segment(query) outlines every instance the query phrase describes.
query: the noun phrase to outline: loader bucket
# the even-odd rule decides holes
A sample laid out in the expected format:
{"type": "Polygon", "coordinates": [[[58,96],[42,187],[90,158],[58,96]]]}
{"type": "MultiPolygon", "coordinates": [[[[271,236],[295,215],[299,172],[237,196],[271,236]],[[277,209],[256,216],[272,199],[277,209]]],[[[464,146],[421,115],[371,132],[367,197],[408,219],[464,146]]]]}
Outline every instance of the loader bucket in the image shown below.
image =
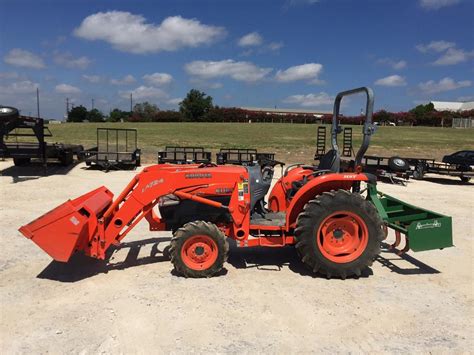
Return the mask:
{"type": "Polygon", "coordinates": [[[416,252],[429,250],[440,249],[453,246],[452,231],[452,218],[441,214],[414,206],[399,200],[393,197],[376,191],[375,187],[369,187],[369,197],[376,207],[380,215],[388,227],[396,231],[396,242],[391,247],[396,248],[400,242],[400,235],[403,234],[406,238],[406,246],[400,253],[406,252],[411,249],[416,252]]]}
{"type": "Polygon", "coordinates": [[[97,227],[97,221],[101,214],[112,204],[113,195],[106,187],[101,187],[73,200],[69,200],[50,211],[26,225],[22,226],[19,230],[26,238],[30,239],[54,259],[66,263],[75,251],[83,249],[94,235],[97,227]]]}

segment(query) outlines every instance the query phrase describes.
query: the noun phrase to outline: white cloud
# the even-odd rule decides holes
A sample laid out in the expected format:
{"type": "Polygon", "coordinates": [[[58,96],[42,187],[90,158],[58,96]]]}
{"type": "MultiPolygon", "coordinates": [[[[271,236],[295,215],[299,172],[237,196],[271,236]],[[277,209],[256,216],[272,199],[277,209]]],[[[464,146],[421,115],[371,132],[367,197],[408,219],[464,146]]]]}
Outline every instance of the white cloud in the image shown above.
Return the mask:
{"type": "Polygon", "coordinates": [[[291,67],[285,70],[280,70],[275,74],[275,79],[280,82],[290,82],[304,80],[309,80],[315,83],[319,83],[318,76],[322,72],[323,66],[318,63],[309,63],[305,64],[291,67]]]}
{"type": "Polygon", "coordinates": [[[82,78],[87,81],[91,83],[98,83],[103,79],[98,75],[88,75],[84,74],[83,76],[82,74],[82,78]]]}
{"type": "Polygon", "coordinates": [[[239,61],[239,62],[229,59],[228,60],[216,61],[194,61],[186,64],[184,68],[187,73],[201,79],[210,79],[220,77],[229,77],[237,81],[254,82],[261,80],[269,73],[272,71],[272,68],[261,68],[250,62],[239,61]]]}
{"type": "Polygon", "coordinates": [[[283,100],[284,103],[296,104],[303,107],[315,107],[332,105],[334,98],[324,92],[314,93],[303,95],[293,95],[288,97],[283,100]]]}
{"type": "Polygon", "coordinates": [[[131,75],[129,74],[120,79],[111,79],[110,82],[113,85],[128,85],[132,84],[136,82],[136,79],[131,75]]]}
{"type": "Polygon", "coordinates": [[[11,50],[5,55],[4,59],[5,63],[15,66],[29,68],[37,69],[41,69],[45,67],[43,60],[38,56],[33,53],[22,49],[16,48],[11,50]]]}
{"type": "Polygon", "coordinates": [[[168,97],[167,93],[160,89],[159,88],[143,86],[140,86],[131,91],[120,91],[119,93],[122,98],[126,98],[127,100],[130,96],[130,93],[132,93],[134,101],[135,100],[158,99],[162,99],[168,97]]]}
{"type": "Polygon", "coordinates": [[[168,17],[158,25],[151,23],[147,23],[145,18],[140,15],[135,15],[129,12],[115,11],[101,12],[89,16],[84,19],[79,27],[75,29],[74,34],[79,37],[89,40],[102,40],[108,42],[115,48],[122,51],[138,54],[145,53],[153,53],[163,51],[174,51],[184,47],[195,47],[212,43],[224,36],[226,32],[224,28],[202,24],[197,19],[188,19],[178,16],[168,17]]]}
{"type": "Polygon", "coordinates": [[[74,86],[67,84],[63,84],[65,83],[56,85],[55,90],[57,93],[62,94],[77,94],[81,93],[81,90],[78,88],[74,86]]]}
{"type": "Polygon", "coordinates": [[[431,80],[424,82],[418,84],[418,88],[425,94],[431,94],[449,91],[465,87],[469,87],[473,84],[470,80],[456,81],[449,77],[445,77],[438,82],[431,80]]]}
{"type": "Polygon", "coordinates": [[[453,48],[449,48],[443,55],[434,62],[432,63],[435,65],[452,65],[460,63],[468,60],[469,57],[474,56],[474,52],[467,52],[461,49],[453,48]]]}
{"type": "Polygon", "coordinates": [[[403,69],[407,66],[407,62],[404,60],[394,60],[390,58],[382,58],[378,60],[377,59],[377,63],[389,66],[394,69],[396,70],[400,70],[403,69]]]}
{"type": "Polygon", "coordinates": [[[168,104],[173,105],[178,105],[184,100],[181,98],[172,98],[167,101],[168,104]]]}
{"type": "Polygon", "coordinates": [[[284,46],[284,43],[280,41],[281,42],[272,42],[268,44],[267,48],[272,51],[276,51],[280,49],[284,46]]]}
{"type": "Polygon", "coordinates": [[[457,45],[453,42],[450,42],[442,40],[439,41],[431,41],[430,43],[426,44],[419,44],[415,46],[417,50],[423,53],[432,52],[442,52],[457,45]]]}
{"type": "Polygon", "coordinates": [[[474,57],[474,51],[469,52],[462,49],[456,48],[456,43],[452,42],[442,41],[433,41],[426,45],[420,44],[415,47],[421,52],[424,53],[430,52],[439,53],[444,53],[437,60],[432,63],[434,65],[454,65],[463,62],[467,61],[470,57],[474,57]]]}
{"type": "Polygon", "coordinates": [[[147,74],[143,76],[144,81],[149,84],[152,85],[156,85],[158,86],[170,84],[172,82],[173,78],[170,74],[164,73],[154,73],[152,74],[147,74]]]}
{"type": "Polygon", "coordinates": [[[76,58],[70,53],[68,52],[62,53],[64,52],[55,51],[54,56],[54,62],[65,67],[73,69],[80,69],[84,70],[85,69],[89,66],[92,61],[87,57],[83,56],[76,58]]]}
{"type": "Polygon", "coordinates": [[[429,10],[435,10],[439,9],[443,7],[454,5],[460,2],[460,0],[420,0],[419,2],[421,7],[422,7],[429,10]]]}
{"type": "Polygon", "coordinates": [[[262,44],[263,43],[263,39],[261,35],[257,32],[252,32],[240,38],[238,42],[238,45],[242,47],[253,46],[258,46],[262,44]]]}
{"type": "Polygon", "coordinates": [[[29,94],[35,92],[39,85],[38,83],[35,83],[29,80],[22,80],[24,81],[14,82],[7,85],[0,85],[0,93],[6,95],[29,94]]]}
{"type": "Polygon", "coordinates": [[[405,78],[399,75],[393,75],[382,78],[381,78],[375,81],[375,85],[393,87],[401,86],[405,86],[406,84],[405,78]]]}

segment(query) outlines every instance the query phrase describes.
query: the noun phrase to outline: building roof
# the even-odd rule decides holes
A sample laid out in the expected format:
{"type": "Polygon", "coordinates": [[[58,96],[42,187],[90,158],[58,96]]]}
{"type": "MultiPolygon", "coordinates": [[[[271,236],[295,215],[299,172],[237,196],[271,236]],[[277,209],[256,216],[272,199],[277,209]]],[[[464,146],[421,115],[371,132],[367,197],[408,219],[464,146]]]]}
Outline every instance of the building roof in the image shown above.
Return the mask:
{"type": "Polygon", "coordinates": [[[316,115],[320,115],[331,114],[333,113],[329,111],[315,110],[295,109],[291,108],[272,108],[250,107],[240,107],[240,109],[255,112],[262,112],[274,114],[295,114],[316,115]]]}
{"type": "Polygon", "coordinates": [[[430,102],[434,105],[434,109],[438,111],[460,111],[473,110],[474,108],[474,101],[462,102],[437,101],[432,101],[430,102]]]}

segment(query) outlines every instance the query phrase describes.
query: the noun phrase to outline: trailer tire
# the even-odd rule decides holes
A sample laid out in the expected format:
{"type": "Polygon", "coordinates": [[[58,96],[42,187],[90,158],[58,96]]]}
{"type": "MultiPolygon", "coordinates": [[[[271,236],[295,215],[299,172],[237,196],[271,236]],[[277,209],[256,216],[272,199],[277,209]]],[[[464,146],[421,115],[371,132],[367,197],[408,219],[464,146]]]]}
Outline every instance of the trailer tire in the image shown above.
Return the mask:
{"type": "Polygon", "coordinates": [[[226,260],[229,249],[229,245],[223,232],[214,224],[202,221],[194,221],[186,224],[182,227],[176,230],[171,240],[171,245],[169,250],[172,263],[177,274],[185,277],[198,278],[210,277],[215,275],[221,271],[226,260]]]}
{"type": "Polygon", "coordinates": [[[461,176],[460,178],[463,183],[468,183],[471,179],[471,177],[467,176],[461,176]]]}
{"type": "Polygon", "coordinates": [[[424,175],[424,169],[423,165],[419,164],[420,165],[417,165],[413,171],[413,178],[416,180],[422,180],[424,175]]]}
{"type": "Polygon", "coordinates": [[[307,203],[303,211],[299,214],[295,231],[296,248],[304,264],[314,273],[319,272],[328,278],[337,277],[344,279],[349,276],[360,276],[363,271],[372,265],[374,260],[380,252],[381,243],[384,238],[383,223],[372,203],[364,199],[361,195],[344,190],[339,190],[323,193],[307,203]]]}
{"type": "Polygon", "coordinates": [[[394,172],[405,172],[409,169],[409,165],[406,160],[403,159],[399,157],[396,156],[394,157],[389,158],[388,163],[389,168],[394,172]]]}

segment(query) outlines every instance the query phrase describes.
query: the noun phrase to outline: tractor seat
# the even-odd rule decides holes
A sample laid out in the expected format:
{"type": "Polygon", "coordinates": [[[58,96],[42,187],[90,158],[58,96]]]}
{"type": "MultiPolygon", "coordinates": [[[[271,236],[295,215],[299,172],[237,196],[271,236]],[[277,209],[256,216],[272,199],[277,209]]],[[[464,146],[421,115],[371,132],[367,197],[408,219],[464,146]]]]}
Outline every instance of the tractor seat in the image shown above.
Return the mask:
{"type": "Polygon", "coordinates": [[[257,164],[246,167],[249,174],[249,181],[251,197],[251,210],[252,212],[257,202],[263,199],[268,192],[270,188],[272,180],[273,175],[272,173],[262,174],[262,169],[260,165],[257,164]]]}
{"type": "Polygon", "coordinates": [[[321,159],[318,168],[318,170],[329,170],[337,174],[340,170],[340,156],[338,151],[333,149],[327,152],[321,159]]]}

